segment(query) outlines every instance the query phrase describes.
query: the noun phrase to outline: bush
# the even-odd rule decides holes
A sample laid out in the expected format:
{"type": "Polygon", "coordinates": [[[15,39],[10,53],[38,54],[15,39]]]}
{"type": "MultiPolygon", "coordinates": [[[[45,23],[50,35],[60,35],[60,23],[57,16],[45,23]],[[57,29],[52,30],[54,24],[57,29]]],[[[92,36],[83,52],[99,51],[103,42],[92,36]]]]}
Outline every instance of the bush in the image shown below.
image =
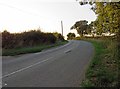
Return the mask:
{"type": "Polygon", "coordinates": [[[35,30],[31,30],[31,31],[20,33],[13,34],[9,32],[6,31],[2,32],[2,48],[7,49],[16,48],[32,46],[44,44],[51,44],[55,43],[57,39],[53,34],[54,33],[44,33],[38,30],[37,31],[35,30]]]}
{"type": "Polygon", "coordinates": [[[59,33],[55,32],[56,33],[53,33],[55,37],[56,37],[58,41],[64,41],[64,37],[59,33]]]}
{"type": "Polygon", "coordinates": [[[95,55],[89,66],[89,67],[85,75],[85,79],[82,83],[81,85],[84,87],[88,86],[97,87],[117,87],[119,82],[118,69],[119,64],[118,59],[119,61],[118,55],[117,44],[116,40],[110,39],[112,38],[107,38],[103,40],[99,38],[99,40],[94,39],[93,41],[93,39],[89,39],[90,42],[92,42],[95,48],[95,55]]]}
{"type": "Polygon", "coordinates": [[[15,42],[14,39],[14,35],[9,33],[10,32],[4,31],[2,34],[2,48],[13,48],[15,42]]]}

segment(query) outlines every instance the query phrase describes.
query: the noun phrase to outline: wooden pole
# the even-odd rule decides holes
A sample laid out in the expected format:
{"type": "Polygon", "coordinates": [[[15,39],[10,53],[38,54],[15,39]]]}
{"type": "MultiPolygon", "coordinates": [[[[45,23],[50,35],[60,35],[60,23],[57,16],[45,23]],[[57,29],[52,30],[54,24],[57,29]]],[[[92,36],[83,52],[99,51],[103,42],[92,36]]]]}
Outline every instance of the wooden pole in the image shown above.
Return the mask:
{"type": "Polygon", "coordinates": [[[63,37],[63,22],[61,20],[61,25],[62,35],[63,37]]]}

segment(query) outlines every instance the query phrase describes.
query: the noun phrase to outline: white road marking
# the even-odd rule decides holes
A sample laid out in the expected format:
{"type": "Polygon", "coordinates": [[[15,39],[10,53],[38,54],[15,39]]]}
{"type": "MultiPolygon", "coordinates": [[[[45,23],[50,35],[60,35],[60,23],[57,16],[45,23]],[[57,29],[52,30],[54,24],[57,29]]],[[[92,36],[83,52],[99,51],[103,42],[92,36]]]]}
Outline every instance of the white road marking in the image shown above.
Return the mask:
{"type": "Polygon", "coordinates": [[[47,59],[36,63],[27,67],[23,68],[13,72],[8,74],[1,77],[0,78],[1,79],[9,76],[14,74],[25,70],[32,67],[42,63],[51,59],[52,58],[54,57],[51,57],[47,59]]]}
{"type": "Polygon", "coordinates": [[[71,48],[70,50],[65,51],[65,53],[71,52],[71,48]]]}
{"type": "Polygon", "coordinates": [[[6,82],[4,85],[5,86],[7,86],[6,82]]]}

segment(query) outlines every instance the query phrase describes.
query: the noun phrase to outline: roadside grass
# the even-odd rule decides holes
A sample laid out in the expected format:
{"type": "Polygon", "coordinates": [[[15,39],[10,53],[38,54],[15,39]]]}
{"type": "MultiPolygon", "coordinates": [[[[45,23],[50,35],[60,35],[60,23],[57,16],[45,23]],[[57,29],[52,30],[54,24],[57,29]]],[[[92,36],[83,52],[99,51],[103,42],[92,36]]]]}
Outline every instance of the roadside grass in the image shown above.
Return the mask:
{"type": "Polygon", "coordinates": [[[88,39],[87,41],[91,42],[94,45],[95,49],[95,53],[94,57],[90,63],[90,64],[86,72],[85,77],[85,78],[81,84],[82,87],[114,87],[118,86],[118,64],[119,66],[118,61],[118,54],[117,56],[118,52],[117,43],[115,40],[108,39],[102,40],[104,39],[95,40],[97,39],[88,39]]]}
{"type": "Polygon", "coordinates": [[[66,44],[68,41],[61,41],[59,42],[54,43],[56,44],[51,44],[47,45],[49,44],[44,44],[36,46],[30,47],[17,48],[11,49],[2,49],[2,56],[13,56],[22,54],[33,53],[40,52],[45,49],[49,49],[50,48],[55,47],[66,44]]]}

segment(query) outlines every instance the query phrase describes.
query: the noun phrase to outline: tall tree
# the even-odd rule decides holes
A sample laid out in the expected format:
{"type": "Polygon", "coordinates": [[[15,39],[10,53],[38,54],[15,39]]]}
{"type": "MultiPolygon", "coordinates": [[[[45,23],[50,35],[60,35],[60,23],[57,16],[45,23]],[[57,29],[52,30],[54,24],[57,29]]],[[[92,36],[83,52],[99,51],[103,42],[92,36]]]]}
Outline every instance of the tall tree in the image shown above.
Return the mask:
{"type": "MultiPolygon", "coordinates": [[[[106,1],[104,0],[104,2],[90,2],[92,3],[90,4],[94,6],[92,8],[95,13],[96,13],[97,17],[96,21],[94,23],[94,27],[96,30],[96,32],[100,34],[108,32],[110,33],[114,33],[117,38],[118,44],[118,51],[117,49],[116,53],[118,57],[118,60],[120,57],[119,53],[120,55],[120,1],[118,2],[105,2],[106,1]]],[[[87,3],[80,2],[80,5],[83,5],[87,3]]],[[[120,84],[120,79],[118,79],[118,87],[120,84]]],[[[120,60],[116,61],[118,62],[118,67],[120,63],[120,60]]],[[[120,70],[120,66],[118,69],[118,71],[120,70]]],[[[119,77],[119,72],[118,74],[119,77]]],[[[111,0],[113,1],[115,0],[111,0]]],[[[109,0],[106,0],[107,1],[109,0]]]]}
{"type": "Polygon", "coordinates": [[[85,34],[88,27],[88,23],[87,25],[88,21],[84,20],[80,20],[82,21],[78,21],[70,28],[72,29],[76,29],[78,34],[79,34],[82,38],[84,34],[85,34]]]}
{"type": "Polygon", "coordinates": [[[120,36],[120,1],[118,2],[113,2],[115,0],[112,0],[112,2],[108,2],[110,0],[106,0],[103,2],[96,2],[93,0],[89,0],[89,2],[84,2],[87,0],[82,0],[82,1],[80,0],[80,5],[84,5],[89,3],[89,4],[94,6],[91,8],[96,14],[97,16],[96,22],[95,20],[94,25],[95,23],[94,27],[96,30],[97,34],[107,33],[106,32],[117,34],[116,35],[118,40],[120,41],[120,38],[119,40],[120,36]]]}

